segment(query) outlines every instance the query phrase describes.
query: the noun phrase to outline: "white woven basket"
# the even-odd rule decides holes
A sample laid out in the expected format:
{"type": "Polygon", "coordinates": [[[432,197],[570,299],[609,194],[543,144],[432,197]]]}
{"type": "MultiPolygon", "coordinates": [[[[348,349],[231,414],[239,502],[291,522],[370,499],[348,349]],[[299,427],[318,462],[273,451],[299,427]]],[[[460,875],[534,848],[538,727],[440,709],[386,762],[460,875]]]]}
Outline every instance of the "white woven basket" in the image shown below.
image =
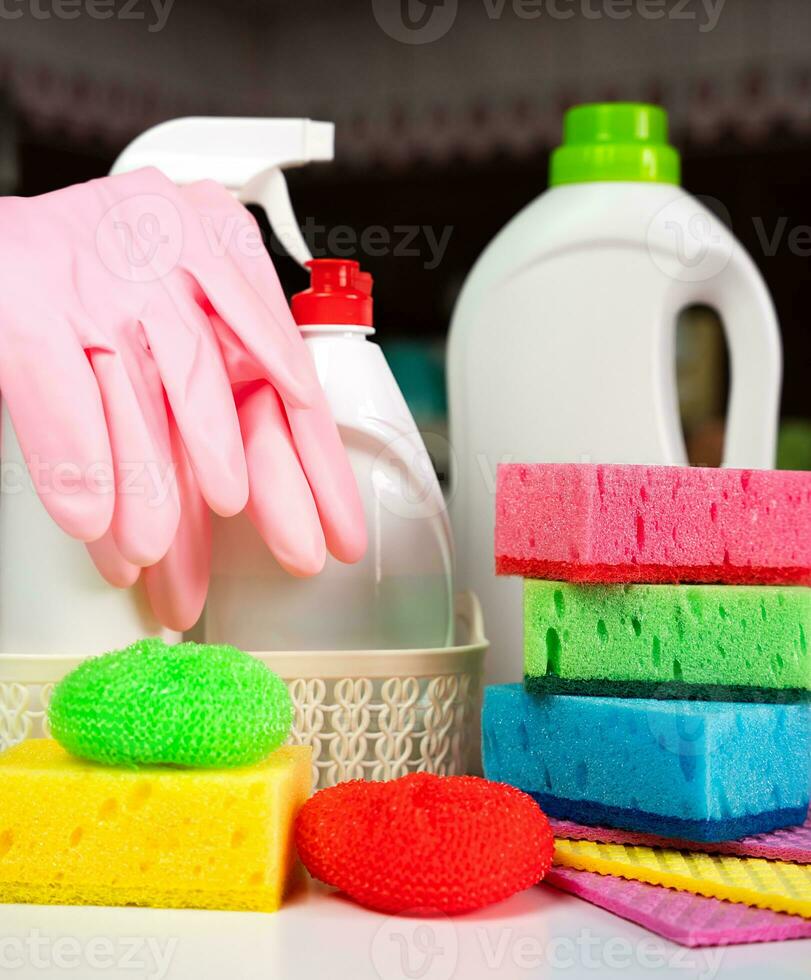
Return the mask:
{"type": "MultiPolygon", "coordinates": [[[[291,742],[310,745],[313,749],[314,785],[319,788],[352,778],[389,779],[417,770],[453,775],[478,769],[479,717],[483,660],[488,647],[479,602],[471,593],[457,597],[457,637],[462,646],[424,650],[262,652],[254,654],[287,681],[295,709],[291,742]]],[[[47,737],[47,706],[54,684],[82,660],[72,656],[41,657],[0,654],[0,750],[30,737],[47,737]]]]}

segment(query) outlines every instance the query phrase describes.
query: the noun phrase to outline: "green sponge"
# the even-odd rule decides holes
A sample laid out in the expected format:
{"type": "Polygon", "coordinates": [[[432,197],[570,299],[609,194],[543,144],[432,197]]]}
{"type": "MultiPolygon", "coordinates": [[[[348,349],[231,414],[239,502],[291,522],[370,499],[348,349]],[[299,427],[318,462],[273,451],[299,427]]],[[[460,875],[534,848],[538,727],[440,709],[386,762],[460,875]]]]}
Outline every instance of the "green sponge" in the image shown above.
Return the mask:
{"type": "Polygon", "coordinates": [[[223,768],[255,764],[287,740],[292,722],[292,705],[285,683],[259,660],[231,646],[185,643],[169,647],[159,638],[146,638],[127,648],[85,661],[55,686],[48,714],[52,735],[69,753],[107,765],[135,767],[161,764],[205,768],[223,768]]]}
{"type": "Polygon", "coordinates": [[[790,701],[807,699],[811,688],[811,661],[806,640],[811,629],[811,589],[792,587],[697,585],[584,585],[525,579],[524,594],[525,640],[525,684],[529,691],[623,697],[686,698],[735,701],[790,701]]]}

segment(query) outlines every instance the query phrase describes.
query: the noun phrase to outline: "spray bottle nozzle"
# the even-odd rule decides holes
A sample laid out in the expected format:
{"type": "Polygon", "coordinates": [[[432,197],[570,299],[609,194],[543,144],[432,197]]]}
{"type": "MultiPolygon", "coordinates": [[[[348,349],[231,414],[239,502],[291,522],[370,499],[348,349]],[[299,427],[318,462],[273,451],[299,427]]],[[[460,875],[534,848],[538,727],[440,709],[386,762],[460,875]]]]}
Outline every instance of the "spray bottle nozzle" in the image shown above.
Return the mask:
{"type": "Polygon", "coordinates": [[[312,161],[324,161],[333,159],[334,124],[303,119],[198,118],[192,117],[168,121],[150,129],[134,140],[121,154],[111,172],[121,173],[147,166],[155,166],[180,185],[204,179],[216,180],[235,193],[241,202],[258,204],[263,207],[276,236],[293,258],[303,266],[311,256],[295,216],[283,172],[284,168],[300,166],[312,161]]]}

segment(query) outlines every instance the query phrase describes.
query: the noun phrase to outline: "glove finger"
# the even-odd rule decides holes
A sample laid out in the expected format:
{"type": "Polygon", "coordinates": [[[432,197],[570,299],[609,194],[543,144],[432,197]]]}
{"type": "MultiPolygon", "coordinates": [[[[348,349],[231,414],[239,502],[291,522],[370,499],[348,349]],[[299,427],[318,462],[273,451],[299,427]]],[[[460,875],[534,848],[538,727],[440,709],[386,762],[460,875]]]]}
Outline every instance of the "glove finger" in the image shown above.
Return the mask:
{"type": "Polygon", "coordinates": [[[101,538],[86,545],[87,550],[98,571],[108,583],[117,588],[128,588],[136,583],[141,573],[141,567],[124,558],[116,543],[112,530],[108,530],[101,538]]]}
{"type": "Polygon", "coordinates": [[[111,529],[117,547],[124,559],[137,566],[151,566],[166,554],[175,536],[180,513],[163,393],[157,374],[152,378],[142,372],[136,358],[106,351],[90,350],[89,356],[102,396],[112,450],[116,488],[116,500],[111,529]]]}
{"type": "Polygon", "coordinates": [[[248,465],[251,492],[246,510],[248,516],[280,565],[292,575],[302,577],[317,574],[323,568],[326,558],[326,546],[317,508],[294,445],[282,404],[276,391],[266,382],[247,386],[238,394],[237,403],[248,465]]]}
{"type": "Polygon", "coordinates": [[[363,557],[368,542],[363,507],[355,478],[323,390],[319,388],[319,392],[311,408],[301,409],[287,407],[287,416],[295,445],[315,501],[328,548],[332,555],[343,562],[352,563],[363,557]]]}
{"type": "MultiPolygon", "coordinates": [[[[31,320],[24,325],[7,318],[0,333],[0,388],[35,487],[48,513],[67,534],[84,541],[92,541],[101,537],[111,524],[115,500],[111,451],[102,402],[95,377],[75,332],[68,320],[43,309],[31,311],[31,320]]],[[[30,298],[25,298],[25,307],[30,307],[30,298]]]]}
{"type": "Polygon", "coordinates": [[[233,331],[212,307],[207,313],[218,342],[228,376],[232,386],[252,381],[265,380],[265,373],[262,367],[248,351],[233,331]]]}
{"type": "MultiPolygon", "coordinates": [[[[357,486],[328,405],[320,386],[310,409],[287,408],[289,423],[296,426],[296,444],[294,450],[303,455],[299,465],[304,461],[311,489],[314,494],[331,553],[343,561],[352,562],[359,560],[366,550],[366,530],[357,486]]],[[[250,357],[227,325],[214,313],[211,317],[232,382],[253,379],[250,357]]],[[[251,496],[256,496],[253,480],[251,496]]]]}
{"type": "Polygon", "coordinates": [[[318,385],[312,361],[294,321],[269,254],[263,244],[258,226],[250,213],[216,182],[204,181],[182,189],[181,194],[198,215],[198,221],[189,221],[184,262],[197,279],[211,304],[261,366],[265,375],[287,403],[302,407],[310,404],[318,385]]]}
{"type": "Polygon", "coordinates": [[[141,322],[200,490],[212,510],[223,516],[233,516],[244,508],[248,495],[248,477],[238,418],[230,384],[216,338],[207,317],[197,302],[203,298],[191,277],[180,274],[163,280],[164,289],[154,297],[141,322]]]}
{"type": "Polygon", "coordinates": [[[146,590],[154,613],[160,622],[170,629],[185,632],[196,623],[203,611],[209,583],[211,560],[211,528],[210,511],[198,488],[194,473],[176,427],[172,424],[172,440],[181,505],[181,515],[175,539],[165,557],[158,563],[144,570],[143,574],[146,590]]]}

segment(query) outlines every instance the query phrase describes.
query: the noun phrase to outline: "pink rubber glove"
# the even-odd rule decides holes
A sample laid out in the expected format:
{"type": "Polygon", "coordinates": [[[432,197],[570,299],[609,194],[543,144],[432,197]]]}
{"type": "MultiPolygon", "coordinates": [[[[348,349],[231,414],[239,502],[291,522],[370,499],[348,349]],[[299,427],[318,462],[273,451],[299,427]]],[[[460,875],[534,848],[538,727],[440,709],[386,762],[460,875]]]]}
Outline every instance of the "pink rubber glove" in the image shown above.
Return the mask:
{"type": "Polygon", "coordinates": [[[313,574],[323,565],[325,543],[340,560],[356,561],[365,549],[365,531],[357,487],[306,350],[251,216],[219,185],[207,181],[181,190],[155,169],[90,182],[34,199],[0,198],[0,386],[35,483],[48,513],[70,534],[87,542],[98,567],[114,585],[129,586],[148,565],[147,588],[159,619],[175,629],[187,629],[199,615],[207,589],[209,553],[208,507],[227,517],[241,511],[252,492],[249,511],[266,541],[285,566],[296,574],[313,574]],[[251,381],[266,404],[276,398],[279,408],[263,416],[238,389],[251,381]],[[64,493],[66,468],[73,481],[64,493]]]}

